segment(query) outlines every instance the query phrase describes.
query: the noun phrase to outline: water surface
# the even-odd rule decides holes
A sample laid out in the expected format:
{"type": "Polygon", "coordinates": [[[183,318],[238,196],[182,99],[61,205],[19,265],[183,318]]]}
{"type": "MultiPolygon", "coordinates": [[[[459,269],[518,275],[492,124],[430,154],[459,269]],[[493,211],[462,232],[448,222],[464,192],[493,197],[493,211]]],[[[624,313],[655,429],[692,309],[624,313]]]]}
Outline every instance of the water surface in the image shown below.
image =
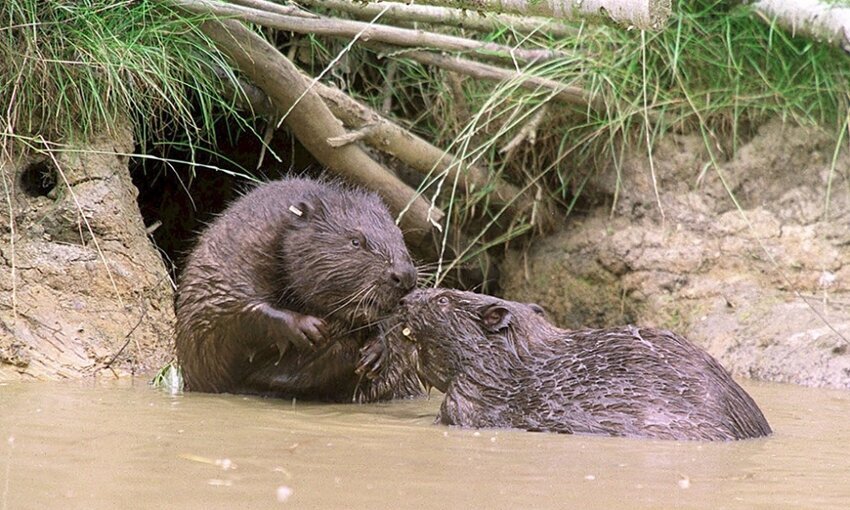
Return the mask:
{"type": "Polygon", "coordinates": [[[680,508],[709,509],[850,508],[850,448],[846,445],[850,423],[850,392],[808,389],[785,385],[745,384],[777,432],[771,438],[727,443],[676,442],[576,436],[503,430],[461,430],[432,424],[442,398],[366,405],[319,405],[243,396],[190,394],[172,396],[139,382],[114,384],[76,383],[12,383],[0,385],[0,510],[38,508],[377,508],[680,508]]]}

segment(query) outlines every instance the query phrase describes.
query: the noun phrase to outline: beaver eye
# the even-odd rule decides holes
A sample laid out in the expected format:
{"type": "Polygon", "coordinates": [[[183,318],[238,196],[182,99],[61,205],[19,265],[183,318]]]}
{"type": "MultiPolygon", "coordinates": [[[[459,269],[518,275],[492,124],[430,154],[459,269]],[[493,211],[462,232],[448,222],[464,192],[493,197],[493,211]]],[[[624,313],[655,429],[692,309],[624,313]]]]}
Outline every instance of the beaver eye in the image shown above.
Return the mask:
{"type": "Polygon", "coordinates": [[[363,234],[359,232],[353,232],[350,237],[350,245],[354,248],[367,248],[368,246],[367,240],[363,234]]]}
{"type": "Polygon", "coordinates": [[[437,304],[441,306],[445,306],[449,304],[449,298],[445,296],[442,296],[437,299],[437,304]]]}

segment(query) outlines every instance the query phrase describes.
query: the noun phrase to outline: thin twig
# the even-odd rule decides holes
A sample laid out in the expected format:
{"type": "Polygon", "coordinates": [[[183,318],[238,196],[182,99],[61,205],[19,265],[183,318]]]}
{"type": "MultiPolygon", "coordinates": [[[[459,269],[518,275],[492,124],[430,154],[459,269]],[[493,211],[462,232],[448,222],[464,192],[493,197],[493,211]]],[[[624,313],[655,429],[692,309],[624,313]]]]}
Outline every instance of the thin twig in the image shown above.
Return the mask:
{"type": "Polygon", "coordinates": [[[148,312],[148,307],[144,301],[142,301],[143,306],[142,313],[135,324],[125,336],[125,340],[123,344],[113,356],[101,369],[111,369],[112,364],[114,363],[131,341],[132,335],[141,324],[148,312]]]}
{"type": "Polygon", "coordinates": [[[524,72],[509,70],[499,67],[463,58],[447,56],[425,51],[412,50],[400,52],[393,48],[379,43],[367,43],[367,45],[399,58],[408,58],[421,63],[460,73],[484,80],[501,82],[510,81],[517,81],[520,87],[530,90],[548,89],[555,92],[551,98],[560,102],[585,108],[589,107],[595,109],[600,107],[599,102],[590,97],[587,92],[578,87],[569,86],[551,79],[530,75],[524,72]]]}
{"type": "Polygon", "coordinates": [[[666,218],[660,196],[652,149],[651,138],[650,134],[651,128],[649,113],[647,83],[647,65],[645,31],[641,31],[641,56],[642,78],[642,91],[643,107],[642,111],[644,119],[645,140],[648,157],[651,178],[658,208],[663,222],[666,218]]]}
{"type": "Polygon", "coordinates": [[[533,145],[536,142],[537,130],[548,111],[548,105],[544,103],[535,113],[532,117],[517,133],[514,137],[499,150],[500,154],[505,154],[509,160],[513,153],[523,142],[528,142],[529,145],[533,145]]]}
{"type": "Polygon", "coordinates": [[[285,5],[265,0],[229,0],[229,3],[239,5],[244,7],[267,11],[283,15],[312,18],[318,18],[319,16],[313,13],[306,11],[295,5],[285,5]]]}
{"type": "Polygon", "coordinates": [[[16,116],[16,109],[18,105],[17,96],[24,70],[24,66],[20,66],[16,80],[11,92],[8,107],[6,113],[6,123],[0,144],[2,151],[0,165],[2,167],[4,192],[9,210],[9,214],[11,281],[11,295],[13,324],[17,327],[17,293],[16,234],[17,236],[12,194],[14,187],[14,180],[10,184],[7,179],[6,164],[11,165],[13,160],[12,154],[9,148],[8,140],[15,132],[14,120],[16,116]]]}
{"type": "Polygon", "coordinates": [[[384,85],[382,88],[383,99],[381,109],[380,111],[382,115],[388,115],[392,109],[393,99],[393,91],[396,85],[395,82],[395,77],[398,67],[398,61],[391,61],[386,67],[386,72],[384,78],[384,85]]]}

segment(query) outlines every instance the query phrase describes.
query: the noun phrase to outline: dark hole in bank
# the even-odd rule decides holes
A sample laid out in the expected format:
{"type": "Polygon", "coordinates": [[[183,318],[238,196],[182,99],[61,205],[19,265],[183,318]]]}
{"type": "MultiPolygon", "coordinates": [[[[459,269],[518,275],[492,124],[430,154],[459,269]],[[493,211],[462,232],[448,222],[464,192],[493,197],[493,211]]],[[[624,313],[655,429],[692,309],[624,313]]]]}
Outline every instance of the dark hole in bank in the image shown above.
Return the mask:
{"type": "Polygon", "coordinates": [[[56,186],[58,179],[56,168],[49,162],[45,160],[41,160],[32,163],[25,168],[20,176],[20,186],[22,190],[27,196],[36,197],[47,196],[56,186]]]}
{"type": "MultiPolygon", "coordinates": [[[[278,130],[269,144],[277,159],[266,149],[261,166],[257,168],[263,144],[255,134],[246,129],[238,130],[220,120],[216,127],[217,147],[196,146],[193,154],[186,146],[168,139],[168,133],[154,140],[137,141],[135,153],[141,156],[131,158],[130,169],[133,182],[139,191],[138,202],[141,213],[152,240],[160,251],[173,278],[177,276],[198,234],[204,226],[242,193],[255,185],[252,177],[261,181],[278,178],[290,172],[301,173],[318,166],[309,153],[282,130],[278,130]]],[[[262,133],[265,127],[259,120],[256,131],[262,133]]]]}

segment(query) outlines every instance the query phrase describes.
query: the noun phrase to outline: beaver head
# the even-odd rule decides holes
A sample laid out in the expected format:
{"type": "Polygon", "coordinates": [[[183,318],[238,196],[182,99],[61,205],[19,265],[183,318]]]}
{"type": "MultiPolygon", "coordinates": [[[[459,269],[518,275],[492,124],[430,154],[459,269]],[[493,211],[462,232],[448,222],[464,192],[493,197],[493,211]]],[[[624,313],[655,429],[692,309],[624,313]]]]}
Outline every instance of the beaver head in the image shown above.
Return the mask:
{"type": "Polygon", "coordinates": [[[286,279],[286,291],[292,299],[300,301],[312,314],[325,317],[336,317],[356,325],[369,324],[379,319],[398,304],[399,299],[416,286],[417,271],[406,248],[401,232],[381,199],[375,194],[334,183],[309,194],[297,203],[285,205],[293,216],[289,231],[281,237],[280,257],[286,279]]]}
{"type": "Polygon", "coordinates": [[[469,367],[482,367],[475,372],[492,370],[497,366],[518,359],[527,348],[529,342],[545,339],[556,329],[544,319],[542,308],[535,304],[527,304],[508,301],[482,294],[446,289],[420,289],[412,292],[402,299],[405,329],[401,332],[415,343],[419,352],[420,374],[427,383],[446,393],[449,383],[460,373],[468,372],[469,367]]]}

